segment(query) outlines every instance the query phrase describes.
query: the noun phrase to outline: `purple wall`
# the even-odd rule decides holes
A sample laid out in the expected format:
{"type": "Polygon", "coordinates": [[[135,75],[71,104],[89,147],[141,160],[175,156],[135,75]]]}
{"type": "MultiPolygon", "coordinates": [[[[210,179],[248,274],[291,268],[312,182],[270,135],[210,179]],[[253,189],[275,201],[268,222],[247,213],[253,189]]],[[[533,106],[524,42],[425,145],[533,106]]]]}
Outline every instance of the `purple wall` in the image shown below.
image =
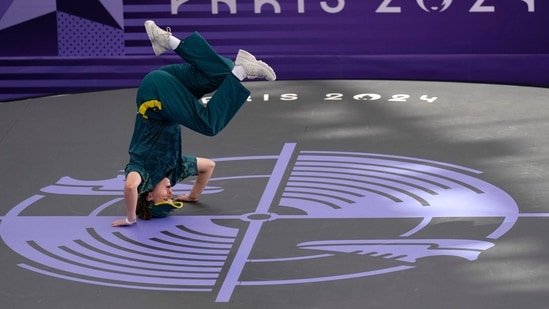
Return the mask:
{"type": "Polygon", "coordinates": [[[221,54],[232,58],[239,48],[250,50],[275,68],[280,79],[394,79],[479,82],[542,86],[549,87],[549,41],[546,34],[549,29],[549,1],[539,0],[275,0],[84,0],[43,0],[30,6],[28,1],[8,0],[0,3],[0,101],[56,94],[119,88],[137,87],[142,76],[157,66],[178,60],[174,55],[154,57],[143,27],[145,19],[153,19],[161,26],[170,26],[173,33],[182,38],[188,33],[199,30],[221,54]]]}

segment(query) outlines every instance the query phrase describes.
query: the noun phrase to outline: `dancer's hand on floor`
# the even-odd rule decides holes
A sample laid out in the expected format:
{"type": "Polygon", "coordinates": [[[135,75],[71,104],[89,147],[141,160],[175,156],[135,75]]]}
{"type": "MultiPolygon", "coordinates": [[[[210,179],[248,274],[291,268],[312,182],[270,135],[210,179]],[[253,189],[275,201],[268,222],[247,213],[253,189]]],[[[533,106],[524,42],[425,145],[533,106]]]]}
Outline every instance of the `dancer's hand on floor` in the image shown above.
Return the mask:
{"type": "Polygon", "coordinates": [[[197,202],[198,200],[198,198],[196,197],[191,197],[190,194],[185,194],[183,195],[178,195],[175,199],[175,201],[186,202],[197,202]]]}
{"type": "Polygon", "coordinates": [[[111,223],[112,227],[123,226],[127,226],[132,225],[136,223],[136,221],[132,222],[130,222],[127,218],[123,218],[123,219],[116,220],[111,223]]]}

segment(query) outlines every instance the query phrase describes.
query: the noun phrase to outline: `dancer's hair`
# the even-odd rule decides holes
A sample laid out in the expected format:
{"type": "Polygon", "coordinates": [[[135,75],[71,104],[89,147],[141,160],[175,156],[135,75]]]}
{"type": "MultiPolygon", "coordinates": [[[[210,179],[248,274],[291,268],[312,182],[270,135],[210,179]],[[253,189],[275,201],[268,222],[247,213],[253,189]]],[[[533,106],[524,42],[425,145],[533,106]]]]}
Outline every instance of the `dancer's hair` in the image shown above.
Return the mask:
{"type": "Polygon", "coordinates": [[[152,215],[151,214],[151,202],[147,201],[147,197],[150,192],[147,192],[140,194],[137,201],[136,213],[137,217],[143,220],[147,220],[151,219],[152,215]]]}

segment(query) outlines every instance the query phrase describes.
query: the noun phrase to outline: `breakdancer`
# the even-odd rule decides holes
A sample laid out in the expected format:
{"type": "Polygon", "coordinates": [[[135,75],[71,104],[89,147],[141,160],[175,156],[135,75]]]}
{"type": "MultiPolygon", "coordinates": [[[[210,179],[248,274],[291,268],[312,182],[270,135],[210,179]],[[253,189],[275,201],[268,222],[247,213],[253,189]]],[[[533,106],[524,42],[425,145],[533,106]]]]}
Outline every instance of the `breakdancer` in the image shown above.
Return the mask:
{"type": "Polygon", "coordinates": [[[182,40],[171,34],[171,28],[161,29],[151,20],[145,22],[145,28],[151,42],[154,52],[158,56],[168,51],[172,50],[185,61],[181,63],[166,65],[147,74],[141,82],[136,95],[137,110],[133,135],[129,147],[130,160],[125,169],[124,197],[127,217],[112,222],[112,226],[134,225],[138,217],[145,220],[154,217],[163,217],[169,215],[174,209],[182,207],[182,202],[190,202],[197,201],[207,184],[215,167],[215,162],[209,159],[181,154],[181,125],[207,136],[214,136],[225,127],[249,97],[250,91],[242,85],[241,80],[261,78],[271,81],[276,79],[275,73],[270,66],[244,50],[239,50],[234,61],[219,55],[199,33],[195,32],[182,40]],[[174,198],[172,188],[175,184],[190,176],[197,176],[192,189],[188,194],[178,196],[174,198]],[[204,95],[216,91],[205,106],[200,100],[204,95]]]}

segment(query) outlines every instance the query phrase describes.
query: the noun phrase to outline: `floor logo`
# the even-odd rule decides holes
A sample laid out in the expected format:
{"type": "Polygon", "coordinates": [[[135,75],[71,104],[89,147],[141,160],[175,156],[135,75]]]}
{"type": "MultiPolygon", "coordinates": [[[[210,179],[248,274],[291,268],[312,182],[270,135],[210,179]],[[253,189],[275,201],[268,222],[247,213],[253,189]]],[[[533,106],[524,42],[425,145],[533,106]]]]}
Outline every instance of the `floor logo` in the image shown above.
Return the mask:
{"type": "MultiPolygon", "coordinates": [[[[218,166],[227,162],[259,160],[273,164],[272,172],[259,175],[222,175],[213,179],[205,193],[214,195],[224,191],[223,183],[248,179],[264,180],[265,186],[259,196],[256,208],[244,213],[229,212],[172,216],[164,219],[153,220],[127,228],[110,228],[111,216],[104,215],[105,210],[122,201],[123,176],[103,181],[82,181],[64,177],[14,207],[1,221],[0,233],[7,246],[29,260],[18,266],[49,276],[93,284],[138,289],[213,293],[217,302],[228,302],[236,287],[280,285],[331,281],[372,276],[414,268],[418,259],[436,256],[451,256],[473,261],[483,252],[494,245],[494,241],[512,228],[520,215],[516,202],[502,190],[476,177],[479,171],[446,163],[407,157],[355,152],[298,151],[295,144],[288,143],[275,155],[216,159],[218,166]],[[105,201],[86,216],[75,216],[70,214],[35,216],[29,210],[52,198],[59,198],[63,196],[100,197],[105,201]],[[487,218],[495,220],[480,236],[473,236],[426,232],[440,218],[487,218]],[[284,249],[268,250],[272,245],[262,243],[263,236],[279,226],[284,249]],[[391,225],[391,236],[369,233],[370,223],[384,220],[403,222],[391,225]],[[349,267],[339,268],[324,267],[345,262],[349,267]],[[302,270],[301,265],[308,265],[313,271],[302,270]],[[341,223],[335,231],[333,222],[341,223]],[[230,221],[240,224],[223,224],[230,221]]],[[[184,185],[177,185],[175,191],[189,189],[184,185]]]]}

